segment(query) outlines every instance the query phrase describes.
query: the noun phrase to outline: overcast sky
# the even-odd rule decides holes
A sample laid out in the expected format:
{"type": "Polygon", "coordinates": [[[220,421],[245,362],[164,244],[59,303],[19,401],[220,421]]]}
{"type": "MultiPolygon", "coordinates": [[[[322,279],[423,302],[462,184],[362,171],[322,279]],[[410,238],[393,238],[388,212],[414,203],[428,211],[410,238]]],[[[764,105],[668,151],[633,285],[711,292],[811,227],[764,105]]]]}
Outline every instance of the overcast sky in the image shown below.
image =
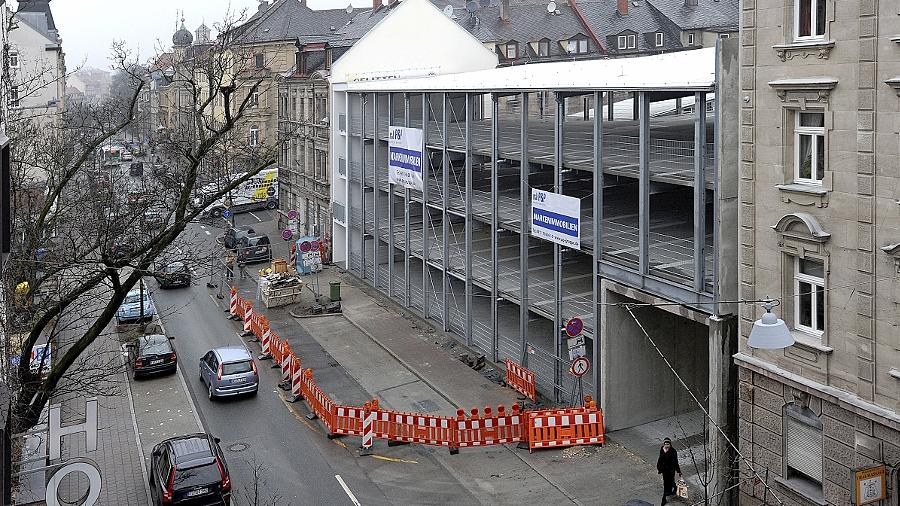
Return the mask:
{"type": "MultiPolygon", "coordinates": [[[[161,43],[168,50],[180,10],[184,10],[185,25],[192,33],[204,21],[215,33],[214,24],[223,20],[229,8],[235,13],[247,8],[251,15],[258,7],[259,0],[52,0],[50,4],[56,24],[62,38],[68,68],[73,69],[84,62],[89,66],[109,70],[110,62],[108,58],[110,45],[113,40],[124,40],[133,51],[138,51],[144,62],[155,54],[161,43]]],[[[347,6],[350,0],[308,0],[311,8],[342,8],[347,6]]],[[[370,0],[352,0],[355,6],[371,5],[370,0]]]]}

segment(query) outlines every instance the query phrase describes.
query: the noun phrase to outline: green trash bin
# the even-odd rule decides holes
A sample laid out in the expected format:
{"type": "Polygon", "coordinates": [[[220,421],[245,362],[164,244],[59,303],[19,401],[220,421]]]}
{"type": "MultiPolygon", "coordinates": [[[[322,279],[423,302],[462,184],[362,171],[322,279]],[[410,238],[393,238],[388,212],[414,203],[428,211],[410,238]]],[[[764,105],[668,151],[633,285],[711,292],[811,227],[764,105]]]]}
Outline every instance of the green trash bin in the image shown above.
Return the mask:
{"type": "Polygon", "coordinates": [[[340,294],[341,290],[341,285],[340,281],[329,281],[330,289],[330,298],[332,302],[339,301],[342,299],[340,294]]]}

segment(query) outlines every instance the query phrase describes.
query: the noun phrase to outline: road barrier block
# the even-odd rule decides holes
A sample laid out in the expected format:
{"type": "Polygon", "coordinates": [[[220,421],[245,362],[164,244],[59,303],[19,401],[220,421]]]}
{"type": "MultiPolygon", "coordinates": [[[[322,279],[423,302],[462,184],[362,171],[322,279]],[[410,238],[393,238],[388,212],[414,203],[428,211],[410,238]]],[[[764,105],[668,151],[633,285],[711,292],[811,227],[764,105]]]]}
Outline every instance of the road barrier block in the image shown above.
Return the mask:
{"type": "Polygon", "coordinates": [[[490,407],[485,407],[483,416],[479,416],[477,407],[472,409],[470,418],[466,418],[462,408],[457,411],[457,440],[459,448],[515,443],[525,441],[527,437],[527,433],[525,429],[525,419],[520,412],[518,405],[514,405],[511,413],[506,412],[505,406],[501,405],[496,409],[498,414],[494,415],[490,407]]]}
{"type": "Polygon", "coordinates": [[[555,410],[527,411],[528,440],[530,453],[537,448],[561,447],[588,444],[603,444],[605,440],[602,411],[594,406],[581,411],[555,410]]]}
{"type": "Polygon", "coordinates": [[[521,365],[507,358],[505,359],[506,371],[506,375],[505,379],[507,384],[514,389],[533,401],[536,401],[536,392],[535,373],[521,365]]]}

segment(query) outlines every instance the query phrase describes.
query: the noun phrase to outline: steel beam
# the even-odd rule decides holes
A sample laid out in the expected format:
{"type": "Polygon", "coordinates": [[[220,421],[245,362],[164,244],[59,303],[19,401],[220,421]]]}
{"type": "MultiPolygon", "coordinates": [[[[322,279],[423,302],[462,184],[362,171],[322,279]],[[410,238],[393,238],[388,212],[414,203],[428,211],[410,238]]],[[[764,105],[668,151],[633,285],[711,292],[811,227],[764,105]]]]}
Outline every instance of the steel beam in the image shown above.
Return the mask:
{"type": "Polygon", "coordinates": [[[447,147],[449,132],[449,119],[448,110],[450,104],[448,95],[445,91],[442,95],[442,134],[441,138],[442,156],[442,264],[442,282],[443,328],[445,332],[450,330],[450,320],[449,299],[450,281],[448,272],[450,264],[449,251],[449,229],[450,225],[448,213],[449,201],[449,174],[450,170],[449,155],[447,147]]]}
{"type": "Polygon", "coordinates": [[[472,322],[473,300],[473,288],[472,277],[473,273],[472,258],[472,229],[473,225],[472,212],[472,167],[471,118],[474,109],[473,98],[468,92],[465,99],[465,138],[464,142],[465,158],[464,166],[465,186],[465,274],[465,313],[466,317],[465,332],[467,346],[473,346],[473,327],[472,322]]]}
{"type": "MultiPolygon", "coordinates": [[[[394,224],[395,220],[395,205],[394,184],[390,182],[389,169],[388,170],[388,226],[389,230],[388,243],[388,293],[390,298],[394,298],[394,275],[395,243],[394,238],[395,228],[394,224]]],[[[388,131],[393,122],[394,99],[393,99],[394,93],[389,92],[387,95],[388,99],[388,131]]],[[[376,131],[376,138],[378,136],[376,131]]]]}
{"type": "MultiPolygon", "coordinates": [[[[372,93],[373,112],[372,117],[373,131],[372,154],[373,190],[373,212],[374,216],[373,225],[373,274],[372,272],[373,285],[378,289],[380,288],[379,283],[380,278],[379,271],[379,245],[380,241],[379,214],[379,193],[380,191],[378,183],[378,142],[376,132],[377,132],[378,108],[378,93],[372,93]]],[[[363,123],[362,133],[363,143],[365,143],[365,127],[363,123]]]]}
{"type": "MultiPolygon", "coordinates": [[[[365,215],[367,211],[365,193],[366,195],[366,180],[365,176],[366,172],[365,159],[365,145],[362,133],[365,120],[365,107],[367,94],[363,93],[358,94],[360,107],[359,109],[361,130],[360,139],[359,165],[360,169],[360,184],[361,220],[361,227],[360,231],[361,245],[360,255],[361,261],[361,278],[366,278],[366,235],[365,233],[366,219],[365,215]]],[[[348,142],[352,141],[352,134],[348,136],[348,142]]]]}
{"type": "MultiPolygon", "coordinates": [[[[555,93],[554,138],[554,193],[563,194],[562,166],[563,162],[563,141],[564,137],[563,126],[565,115],[565,98],[559,93],[555,93]]],[[[562,271],[562,249],[558,243],[553,243],[554,261],[554,293],[555,299],[553,327],[554,331],[554,356],[561,357],[562,347],[561,339],[562,319],[562,298],[563,294],[562,271]]],[[[558,359],[554,368],[555,400],[559,402],[561,393],[560,388],[563,376],[558,359]]]]}
{"type": "Polygon", "coordinates": [[[641,113],[639,117],[639,274],[646,276],[649,271],[649,243],[650,221],[650,148],[649,98],[646,92],[638,92],[641,113]]]}
{"type": "MultiPolygon", "coordinates": [[[[602,112],[603,100],[603,92],[595,91],[593,98],[595,112],[593,120],[593,148],[594,152],[593,179],[593,220],[592,297],[593,329],[592,348],[593,366],[592,371],[593,393],[599,405],[600,399],[599,395],[600,361],[598,355],[599,348],[598,341],[602,338],[600,330],[600,295],[599,264],[602,254],[603,188],[604,184],[603,163],[603,116],[602,112]]],[[[613,92],[607,92],[610,96],[613,92]]]]}
{"type": "Polygon", "coordinates": [[[693,193],[694,233],[693,255],[694,263],[694,289],[698,292],[703,292],[705,277],[705,241],[706,219],[705,187],[706,141],[706,93],[699,92],[695,94],[694,151],[694,182],[693,193]]]}
{"type": "Polygon", "coordinates": [[[498,306],[499,288],[498,284],[499,264],[499,234],[498,203],[499,181],[498,175],[499,141],[499,125],[498,121],[499,107],[497,94],[491,94],[492,115],[491,120],[491,249],[491,315],[492,337],[492,361],[498,361],[499,329],[498,306]]]}
{"type": "Polygon", "coordinates": [[[530,194],[529,175],[530,171],[528,157],[528,103],[529,93],[523,92],[520,98],[521,107],[520,144],[521,151],[520,178],[521,223],[520,228],[520,316],[519,326],[520,338],[520,359],[524,364],[528,335],[529,300],[528,293],[528,274],[529,264],[528,259],[530,236],[530,204],[531,198],[530,194]]]}
{"type": "MultiPolygon", "coordinates": [[[[409,188],[404,188],[404,213],[405,255],[404,273],[405,275],[405,298],[404,302],[406,307],[411,307],[411,295],[410,262],[412,253],[410,246],[410,192],[409,188]]],[[[410,97],[409,93],[404,93],[404,126],[410,127],[410,97]]]]}
{"type": "MultiPolygon", "coordinates": [[[[607,92],[607,101],[608,105],[607,118],[609,122],[614,121],[614,91],[611,90],[607,92]]],[[[602,116],[602,104],[599,110],[602,116]]],[[[595,110],[595,116],[599,113],[595,110]]]]}
{"type": "Polygon", "coordinates": [[[422,143],[421,147],[422,159],[421,158],[423,183],[422,196],[422,218],[423,228],[422,233],[423,237],[422,244],[423,248],[422,259],[423,315],[427,320],[429,316],[429,309],[431,297],[428,290],[430,282],[430,272],[428,264],[429,254],[429,248],[428,244],[431,231],[430,211],[428,207],[428,176],[431,166],[430,157],[428,156],[427,139],[428,114],[429,106],[429,94],[423,91],[422,96],[422,143]]]}

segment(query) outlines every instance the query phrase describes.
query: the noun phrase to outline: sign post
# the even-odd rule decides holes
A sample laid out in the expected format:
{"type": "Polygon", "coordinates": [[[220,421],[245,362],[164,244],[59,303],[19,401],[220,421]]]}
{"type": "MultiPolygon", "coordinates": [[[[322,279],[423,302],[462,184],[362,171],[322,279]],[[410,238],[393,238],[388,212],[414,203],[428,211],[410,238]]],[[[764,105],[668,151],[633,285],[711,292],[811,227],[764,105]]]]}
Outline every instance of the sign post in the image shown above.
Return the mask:
{"type": "Polygon", "coordinates": [[[587,373],[590,368],[590,360],[585,356],[579,356],[572,361],[570,368],[570,372],[575,378],[575,388],[573,388],[573,395],[571,403],[573,407],[577,405],[579,399],[583,397],[583,383],[582,377],[587,373]]]}

